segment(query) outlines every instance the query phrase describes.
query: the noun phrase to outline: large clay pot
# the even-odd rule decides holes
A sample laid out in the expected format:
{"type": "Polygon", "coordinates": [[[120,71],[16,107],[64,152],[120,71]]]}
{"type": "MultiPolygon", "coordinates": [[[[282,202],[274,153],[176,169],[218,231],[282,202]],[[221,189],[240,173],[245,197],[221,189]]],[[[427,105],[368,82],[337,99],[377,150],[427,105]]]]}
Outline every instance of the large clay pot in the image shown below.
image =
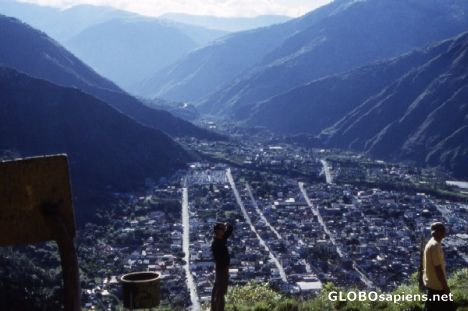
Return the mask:
{"type": "Polygon", "coordinates": [[[122,294],[124,307],[132,310],[134,309],[153,308],[159,306],[160,300],[160,274],[153,272],[134,272],[122,276],[120,280],[122,285],[122,294]]]}

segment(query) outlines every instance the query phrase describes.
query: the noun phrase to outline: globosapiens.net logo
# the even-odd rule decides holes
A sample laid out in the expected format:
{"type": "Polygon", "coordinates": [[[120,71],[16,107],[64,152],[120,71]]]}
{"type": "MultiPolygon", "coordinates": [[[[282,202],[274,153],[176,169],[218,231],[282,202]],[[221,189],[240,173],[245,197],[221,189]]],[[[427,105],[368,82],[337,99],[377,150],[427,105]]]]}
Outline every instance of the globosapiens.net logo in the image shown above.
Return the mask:
{"type": "Polygon", "coordinates": [[[341,291],[332,291],[328,293],[328,300],[335,302],[337,301],[344,302],[348,301],[353,302],[353,301],[368,302],[366,301],[375,302],[392,302],[396,304],[404,302],[410,302],[417,301],[422,302],[431,301],[441,301],[445,302],[449,301],[453,301],[453,293],[446,294],[434,295],[430,297],[426,294],[405,294],[404,292],[397,294],[384,293],[380,293],[375,291],[349,291],[345,292],[341,291]]]}

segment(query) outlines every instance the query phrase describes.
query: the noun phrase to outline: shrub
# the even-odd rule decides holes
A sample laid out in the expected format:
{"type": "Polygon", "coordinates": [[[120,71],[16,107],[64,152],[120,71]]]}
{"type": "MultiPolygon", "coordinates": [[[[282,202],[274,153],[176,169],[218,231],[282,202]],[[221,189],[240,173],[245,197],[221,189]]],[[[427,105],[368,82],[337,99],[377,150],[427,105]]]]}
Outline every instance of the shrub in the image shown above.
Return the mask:
{"type": "Polygon", "coordinates": [[[258,310],[273,310],[278,303],[283,299],[282,295],[269,288],[268,284],[263,284],[254,282],[250,282],[245,285],[232,287],[229,291],[226,298],[226,310],[258,310]]]}
{"type": "Polygon", "coordinates": [[[281,302],[276,306],[275,311],[299,311],[299,303],[296,301],[290,299],[282,302],[281,302]]]}

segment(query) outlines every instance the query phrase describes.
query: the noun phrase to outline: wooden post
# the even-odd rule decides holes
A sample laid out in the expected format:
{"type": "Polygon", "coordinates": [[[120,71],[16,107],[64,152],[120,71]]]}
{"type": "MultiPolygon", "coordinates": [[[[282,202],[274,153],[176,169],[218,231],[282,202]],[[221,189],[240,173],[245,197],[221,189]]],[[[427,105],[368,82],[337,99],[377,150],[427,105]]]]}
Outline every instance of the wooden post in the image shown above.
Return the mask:
{"type": "Polygon", "coordinates": [[[61,262],[64,291],[64,311],[81,311],[81,293],[77,255],[73,235],[66,226],[65,223],[58,213],[60,206],[57,204],[44,203],[42,206],[42,210],[46,219],[53,231],[54,238],[58,246],[61,262]]]}

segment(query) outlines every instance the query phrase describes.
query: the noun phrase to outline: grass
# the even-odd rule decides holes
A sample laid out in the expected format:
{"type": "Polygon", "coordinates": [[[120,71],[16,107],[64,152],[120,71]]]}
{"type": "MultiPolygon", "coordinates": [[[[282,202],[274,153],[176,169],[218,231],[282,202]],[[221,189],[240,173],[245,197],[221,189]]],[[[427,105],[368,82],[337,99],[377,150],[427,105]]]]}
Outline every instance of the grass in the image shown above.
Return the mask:
{"type": "MultiPolygon", "coordinates": [[[[378,310],[387,311],[422,311],[425,303],[421,301],[404,301],[397,303],[390,301],[393,298],[388,294],[423,294],[419,291],[415,275],[408,284],[402,284],[390,293],[386,293],[378,292],[377,294],[385,295],[386,301],[331,301],[328,295],[332,292],[337,292],[342,291],[344,296],[351,291],[357,291],[357,289],[347,289],[339,288],[330,283],[325,284],[323,290],[316,296],[310,299],[303,301],[282,295],[270,289],[266,284],[252,283],[230,289],[226,298],[226,310],[231,311],[296,311],[370,311],[378,310]]],[[[457,271],[449,279],[449,284],[459,311],[468,311],[468,268],[457,271]]]]}

